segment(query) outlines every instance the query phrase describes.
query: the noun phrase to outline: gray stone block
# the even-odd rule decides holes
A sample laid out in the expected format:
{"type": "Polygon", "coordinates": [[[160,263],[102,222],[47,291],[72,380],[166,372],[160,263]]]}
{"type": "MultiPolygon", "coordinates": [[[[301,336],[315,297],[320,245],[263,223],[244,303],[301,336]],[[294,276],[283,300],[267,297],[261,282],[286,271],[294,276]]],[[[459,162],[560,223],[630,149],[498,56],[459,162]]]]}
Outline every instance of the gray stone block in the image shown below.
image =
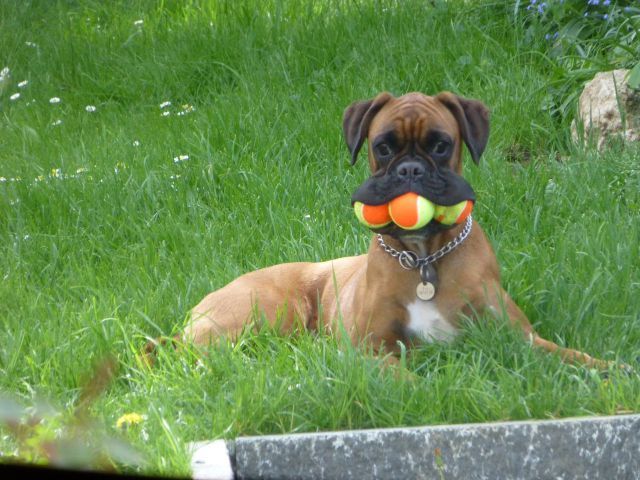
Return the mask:
{"type": "Polygon", "coordinates": [[[229,444],[223,440],[213,440],[215,441],[193,442],[188,448],[191,452],[191,462],[192,478],[195,480],[234,480],[234,475],[232,462],[233,456],[229,444]]]}
{"type": "Polygon", "coordinates": [[[599,479],[640,479],[640,414],[614,417],[592,417],[551,421],[516,422],[355,431],[238,438],[235,443],[236,479],[318,479],[367,478],[392,479],[396,478],[453,479],[599,479]]]}

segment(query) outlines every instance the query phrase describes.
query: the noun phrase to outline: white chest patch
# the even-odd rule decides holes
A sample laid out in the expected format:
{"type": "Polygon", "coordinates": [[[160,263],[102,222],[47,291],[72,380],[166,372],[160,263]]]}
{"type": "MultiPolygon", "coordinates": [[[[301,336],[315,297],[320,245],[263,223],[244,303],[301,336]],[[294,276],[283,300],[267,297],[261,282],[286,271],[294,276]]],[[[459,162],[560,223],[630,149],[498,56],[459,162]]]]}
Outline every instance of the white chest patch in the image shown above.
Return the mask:
{"type": "Polygon", "coordinates": [[[440,313],[437,309],[434,302],[417,300],[406,306],[407,311],[409,315],[409,321],[407,328],[410,334],[417,336],[424,341],[430,342],[439,341],[452,341],[458,332],[456,328],[447,321],[440,313]]]}

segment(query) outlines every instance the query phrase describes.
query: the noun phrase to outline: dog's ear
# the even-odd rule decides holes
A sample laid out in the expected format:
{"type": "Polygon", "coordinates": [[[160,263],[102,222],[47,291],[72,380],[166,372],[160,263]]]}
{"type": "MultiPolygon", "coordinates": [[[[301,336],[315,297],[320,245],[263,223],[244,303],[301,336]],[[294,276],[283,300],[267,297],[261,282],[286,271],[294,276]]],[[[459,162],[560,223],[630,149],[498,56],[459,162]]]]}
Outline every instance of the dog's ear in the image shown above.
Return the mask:
{"type": "Polygon", "coordinates": [[[346,109],[343,116],[343,131],[346,142],[351,154],[351,165],[355,164],[357,160],[359,152],[367,136],[371,122],[375,116],[380,110],[393,96],[387,92],[382,92],[373,99],[364,101],[355,102],[346,109]]]}
{"type": "Polygon", "coordinates": [[[478,164],[479,160],[487,145],[489,133],[489,110],[482,102],[457,96],[449,92],[442,92],[435,97],[452,112],[459,126],[462,137],[469,151],[474,162],[478,164]]]}

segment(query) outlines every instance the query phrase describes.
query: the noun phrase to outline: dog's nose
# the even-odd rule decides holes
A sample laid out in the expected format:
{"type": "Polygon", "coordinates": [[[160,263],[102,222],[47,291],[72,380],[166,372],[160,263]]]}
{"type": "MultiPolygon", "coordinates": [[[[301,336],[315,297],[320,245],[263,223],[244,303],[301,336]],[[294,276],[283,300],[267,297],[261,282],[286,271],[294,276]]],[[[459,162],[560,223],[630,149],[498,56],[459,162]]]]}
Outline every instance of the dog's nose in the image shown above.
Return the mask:
{"type": "Polygon", "coordinates": [[[409,181],[421,179],[425,175],[426,171],[425,167],[419,162],[415,161],[407,161],[399,164],[396,169],[396,173],[399,178],[403,180],[409,181]]]}

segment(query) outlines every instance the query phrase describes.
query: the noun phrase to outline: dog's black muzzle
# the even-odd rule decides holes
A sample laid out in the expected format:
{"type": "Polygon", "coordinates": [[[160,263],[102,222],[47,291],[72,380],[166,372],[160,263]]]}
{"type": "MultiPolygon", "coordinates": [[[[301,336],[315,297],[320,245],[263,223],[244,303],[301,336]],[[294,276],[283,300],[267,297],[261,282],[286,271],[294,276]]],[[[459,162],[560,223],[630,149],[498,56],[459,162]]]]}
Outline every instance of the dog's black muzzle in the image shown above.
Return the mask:
{"type": "MultiPolygon", "coordinates": [[[[437,205],[446,206],[452,206],[466,200],[476,201],[475,193],[469,183],[461,176],[447,168],[426,168],[423,163],[412,160],[400,162],[395,168],[380,171],[368,178],[356,191],[352,196],[352,205],[357,201],[367,205],[385,205],[395,198],[408,192],[412,192],[424,197],[437,205]]],[[[409,231],[404,230],[392,224],[378,229],[373,229],[374,232],[393,235],[429,235],[452,227],[444,225],[434,220],[421,229],[409,231]]]]}
{"type": "Polygon", "coordinates": [[[352,204],[358,201],[368,205],[380,205],[385,204],[397,197],[408,192],[413,192],[426,198],[437,205],[452,206],[466,200],[475,201],[475,194],[472,188],[464,178],[447,168],[425,168],[421,162],[413,161],[406,161],[397,165],[396,168],[380,171],[367,179],[352,196],[352,204]]]}

